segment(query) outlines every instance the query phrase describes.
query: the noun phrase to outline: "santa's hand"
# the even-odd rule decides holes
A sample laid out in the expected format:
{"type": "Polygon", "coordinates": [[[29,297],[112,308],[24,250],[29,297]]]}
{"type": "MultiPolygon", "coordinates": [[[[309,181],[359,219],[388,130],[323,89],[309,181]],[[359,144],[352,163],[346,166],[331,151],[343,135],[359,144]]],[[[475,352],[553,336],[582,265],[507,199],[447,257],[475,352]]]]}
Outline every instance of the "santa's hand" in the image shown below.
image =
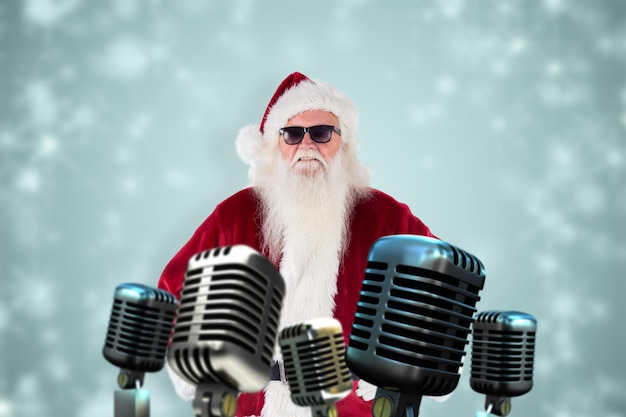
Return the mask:
{"type": "Polygon", "coordinates": [[[373,385],[362,379],[359,379],[355,393],[365,401],[370,401],[374,399],[377,388],[377,386],[373,385]]]}
{"type": "MultiPolygon", "coordinates": [[[[365,401],[372,401],[375,397],[376,391],[378,387],[369,383],[361,378],[358,382],[357,388],[354,392],[365,401]]],[[[425,397],[437,402],[443,402],[447,400],[453,394],[451,393],[446,395],[440,396],[425,396],[425,397]]]]}
{"type": "Polygon", "coordinates": [[[427,398],[434,401],[441,403],[445,401],[451,397],[452,393],[449,393],[449,394],[441,396],[426,396],[423,398],[427,398]]]}

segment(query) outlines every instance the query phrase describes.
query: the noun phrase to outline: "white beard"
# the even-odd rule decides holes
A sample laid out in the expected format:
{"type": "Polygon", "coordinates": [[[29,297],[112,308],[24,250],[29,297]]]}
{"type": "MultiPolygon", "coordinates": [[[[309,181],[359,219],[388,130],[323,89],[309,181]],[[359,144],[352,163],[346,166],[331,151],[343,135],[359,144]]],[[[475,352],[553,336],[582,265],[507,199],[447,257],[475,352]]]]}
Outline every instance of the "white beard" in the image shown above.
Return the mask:
{"type": "MultiPolygon", "coordinates": [[[[331,164],[319,168],[316,172],[300,171],[297,163],[285,161],[280,156],[276,158],[272,178],[259,187],[263,209],[262,241],[272,260],[280,262],[280,271],[286,282],[286,292],[281,319],[281,328],[300,323],[308,319],[332,316],[336,289],[336,277],[341,258],[349,237],[347,227],[353,203],[352,193],[345,175],[342,153],[338,152],[331,164]]],[[[298,159],[302,154],[298,153],[294,159],[298,159]]],[[[306,162],[307,166],[316,162],[306,162]]],[[[306,155],[313,156],[309,151],[306,155]]],[[[323,158],[318,153],[317,158],[323,158]]]]}
{"type": "MultiPolygon", "coordinates": [[[[332,317],[335,306],[334,299],[337,289],[336,280],[339,266],[349,239],[348,226],[350,213],[355,201],[362,193],[356,192],[349,179],[341,149],[330,164],[323,163],[313,171],[309,169],[318,162],[293,163],[285,160],[277,153],[273,165],[267,176],[256,177],[256,184],[261,196],[263,213],[262,240],[273,262],[280,261],[280,271],[286,283],[286,291],[280,323],[280,329],[319,317],[332,317]]],[[[296,406],[291,402],[289,388],[274,380],[265,390],[265,403],[262,416],[273,417],[310,416],[310,409],[296,406]]],[[[319,154],[306,153],[307,156],[322,158],[319,154]]],[[[275,356],[280,358],[280,351],[277,347],[275,356]]],[[[298,153],[294,160],[302,156],[298,153]]]]}

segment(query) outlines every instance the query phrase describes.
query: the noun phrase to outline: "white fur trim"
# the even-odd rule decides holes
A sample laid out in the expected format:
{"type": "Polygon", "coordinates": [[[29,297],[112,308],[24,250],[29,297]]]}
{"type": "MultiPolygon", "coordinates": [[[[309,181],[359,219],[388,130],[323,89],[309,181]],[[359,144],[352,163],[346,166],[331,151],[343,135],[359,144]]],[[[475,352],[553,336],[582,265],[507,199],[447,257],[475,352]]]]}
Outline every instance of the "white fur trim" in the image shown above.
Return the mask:
{"type": "Polygon", "coordinates": [[[342,142],[344,147],[358,149],[359,145],[357,135],[359,122],[358,113],[354,104],[345,94],[322,82],[304,80],[285,92],[271,108],[264,125],[264,134],[260,132],[258,125],[249,125],[239,130],[236,141],[237,153],[244,162],[249,165],[256,163],[261,147],[278,140],[279,136],[279,129],[285,126],[290,118],[302,112],[310,110],[324,110],[332,113],[340,120],[342,142]]]}
{"type": "Polygon", "coordinates": [[[311,411],[310,407],[303,407],[295,405],[291,399],[289,387],[284,385],[279,381],[271,381],[265,390],[265,401],[264,406],[261,412],[261,417],[311,417],[311,411]]]}
{"type": "Polygon", "coordinates": [[[168,374],[174,386],[175,391],[180,398],[186,401],[189,401],[194,399],[196,391],[196,386],[187,382],[187,381],[180,377],[177,373],[172,370],[167,362],[166,362],[165,366],[168,374]]]}
{"type": "Polygon", "coordinates": [[[334,298],[337,291],[336,279],[339,261],[336,257],[328,256],[324,258],[324,264],[314,270],[304,268],[293,259],[289,251],[285,248],[280,270],[281,274],[285,279],[287,287],[280,322],[281,328],[292,326],[316,318],[328,318],[332,317],[335,306],[334,298]]]}
{"type": "Polygon", "coordinates": [[[236,151],[245,164],[251,165],[255,163],[259,155],[263,142],[261,133],[258,125],[248,125],[239,130],[236,140],[236,151]]]}
{"type": "Polygon", "coordinates": [[[284,127],[290,118],[304,111],[313,110],[324,110],[333,113],[340,121],[343,127],[342,138],[344,143],[356,145],[359,120],[357,110],[353,103],[345,94],[322,82],[316,80],[312,81],[304,80],[285,92],[277,101],[270,110],[264,126],[264,139],[276,140],[280,128],[284,127]]]}
{"type": "MultiPolygon", "coordinates": [[[[284,299],[280,322],[280,329],[313,319],[320,318],[331,318],[335,307],[334,297],[337,291],[337,273],[339,265],[339,257],[329,244],[326,251],[319,251],[313,263],[310,256],[302,256],[307,253],[308,245],[302,245],[302,236],[286,233],[284,244],[284,250],[279,271],[285,280],[286,288],[286,295],[284,299]]],[[[310,407],[298,407],[291,400],[289,388],[278,381],[271,381],[265,390],[265,404],[261,413],[261,417],[311,417],[310,407]]],[[[280,358],[281,350],[276,348],[275,358],[280,358]]]]}

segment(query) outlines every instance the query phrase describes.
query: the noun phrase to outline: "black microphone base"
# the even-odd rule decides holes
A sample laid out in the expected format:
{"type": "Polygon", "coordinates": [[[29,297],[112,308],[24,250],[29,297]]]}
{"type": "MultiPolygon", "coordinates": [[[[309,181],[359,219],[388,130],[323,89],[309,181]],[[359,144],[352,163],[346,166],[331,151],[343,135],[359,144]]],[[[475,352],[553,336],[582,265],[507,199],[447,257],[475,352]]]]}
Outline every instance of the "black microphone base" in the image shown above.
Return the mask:
{"type": "Polygon", "coordinates": [[[334,403],[318,405],[311,406],[312,417],[338,417],[338,412],[336,407],[334,403]]]}
{"type": "Polygon", "coordinates": [[[148,390],[136,389],[129,389],[127,390],[116,390],[114,393],[114,417],[150,417],[150,395],[148,390]]]}
{"type": "Polygon", "coordinates": [[[418,417],[419,413],[419,407],[421,402],[422,396],[418,394],[410,394],[388,390],[383,388],[378,388],[375,397],[372,407],[372,417],[418,417]]]}
{"type": "Polygon", "coordinates": [[[238,391],[218,383],[201,383],[197,385],[195,397],[193,401],[193,409],[196,417],[233,417],[236,411],[237,399],[238,391]]]}
{"type": "Polygon", "coordinates": [[[511,409],[511,398],[507,396],[491,395],[487,395],[485,402],[485,407],[488,413],[496,416],[505,417],[510,413],[511,409]]]}

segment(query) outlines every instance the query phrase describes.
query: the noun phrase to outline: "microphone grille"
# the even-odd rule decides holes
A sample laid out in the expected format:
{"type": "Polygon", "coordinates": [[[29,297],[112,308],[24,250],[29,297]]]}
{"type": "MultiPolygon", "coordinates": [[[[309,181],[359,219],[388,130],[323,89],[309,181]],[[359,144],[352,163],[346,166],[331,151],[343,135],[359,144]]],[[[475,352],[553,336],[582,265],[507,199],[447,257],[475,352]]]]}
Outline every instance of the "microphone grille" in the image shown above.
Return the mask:
{"type": "Polygon", "coordinates": [[[285,287],[284,282],[279,272],[263,255],[245,245],[221,247],[199,253],[190,259],[182,291],[179,311],[169,352],[170,366],[191,383],[210,382],[225,382],[242,392],[253,392],[262,389],[269,379],[285,287]]]}
{"type": "Polygon", "coordinates": [[[485,270],[478,258],[445,242],[427,237],[410,235],[396,235],[378,239],[371,248],[347,351],[348,366],[358,375],[378,386],[396,387],[406,392],[413,392],[431,395],[444,395],[454,390],[459,378],[458,371],[461,365],[476,303],[481,299],[478,295],[484,284],[485,270]],[[394,374],[393,378],[386,377],[394,374]]]}
{"type": "Polygon", "coordinates": [[[126,283],[117,286],[114,292],[114,298],[107,332],[103,350],[104,357],[111,363],[122,368],[142,372],[155,372],[161,370],[164,364],[168,340],[172,327],[178,304],[175,296],[163,290],[140,284],[126,283]]]}
{"type": "Polygon", "coordinates": [[[340,400],[349,394],[353,386],[351,374],[345,362],[345,346],[340,323],[335,319],[318,318],[295,326],[284,328],[279,335],[279,342],[283,356],[285,370],[293,402],[300,406],[320,405],[340,400]]]}
{"type": "Polygon", "coordinates": [[[533,316],[522,312],[512,311],[486,311],[477,314],[473,327],[472,356],[470,383],[472,389],[480,393],[495,395],[518,396],[526,393],[532,388],[533,368],[537,322],[533,316]]]}

